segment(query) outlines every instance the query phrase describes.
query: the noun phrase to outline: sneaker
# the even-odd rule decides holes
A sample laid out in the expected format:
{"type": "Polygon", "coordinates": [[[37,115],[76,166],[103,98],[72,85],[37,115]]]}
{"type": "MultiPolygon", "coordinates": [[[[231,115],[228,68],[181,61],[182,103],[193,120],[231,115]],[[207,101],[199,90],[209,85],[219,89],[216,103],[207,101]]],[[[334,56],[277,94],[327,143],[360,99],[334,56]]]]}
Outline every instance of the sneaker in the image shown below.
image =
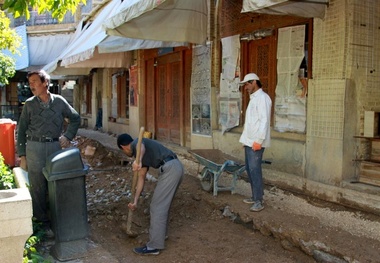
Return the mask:
{"type": "Polygon", "coordinates": [[[254,212],[258,212],[264,209],[264,207],[262,203],[263,202],[258,201],[254,203],[250,209],[250,211],[254,212]]]}
{"type": "Polygon", "coordinates": [[[158,255],[160,254],[160,250],[158,249],[154,249],[148,250],[147,246],[143,246],[145,247],[141,247],[135,248],[134,247],[133,252],[139,255],[158,255]]]}
{"type": "Polygon", "coordinates": [[[251,198],[246,198],[248,199],[243,199],[243,202],[247,204],[253,204],[256,202],[251,198]]]}
{"type": "MultiPolygon", "coordinates": [[[[249,199],[243,199],[243,202],[247,204],[253,204],[256,202],[251,198],[247,198],[249,199]]],[[[264,205],[264,200],[261,201],[262,205],[264,205]]]]}

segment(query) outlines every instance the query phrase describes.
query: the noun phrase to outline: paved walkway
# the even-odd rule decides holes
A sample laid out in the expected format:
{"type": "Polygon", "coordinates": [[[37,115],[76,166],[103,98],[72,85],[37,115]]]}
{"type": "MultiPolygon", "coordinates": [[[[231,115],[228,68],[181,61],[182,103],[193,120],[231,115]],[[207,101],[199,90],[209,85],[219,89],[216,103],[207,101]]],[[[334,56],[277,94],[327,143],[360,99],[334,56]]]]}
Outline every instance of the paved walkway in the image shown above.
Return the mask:
{"type": "MultiPolygon", "coordinates": [[[[380,262],[380,254],[378,250],[380,246],[380,217],[368,214],[306,197],[300,197],[272,186],[267,186],[265,192],[265,209],[258,213],[249,212],[247,205],[242,203],[242,199],[250,194],[250,188],[246,180],[238,180],[237,189],[235,195],[221,193],[214,197],[210,194],[209,202],[227,203],[229,207],[225,212],[235,223],[242,223],[246,225],[252,225],[253,229],[260,231],[264,235],[272,236],[280,242],[287,249],[300,249],[315,258],[317,262],[380,262]]],[[[116,143],[116,136],[87,129],[80,129],[77,135],[93,139],[112,150],[118,150],[116,143]]],[[[186,167],[186,162],[191,162],[194,167],[194,160],[186,148],[165,144],[178,154],[186,167]]],[[[225,185],[232,181],[230,175],[223,175],[219,183],[225,185]]]]}

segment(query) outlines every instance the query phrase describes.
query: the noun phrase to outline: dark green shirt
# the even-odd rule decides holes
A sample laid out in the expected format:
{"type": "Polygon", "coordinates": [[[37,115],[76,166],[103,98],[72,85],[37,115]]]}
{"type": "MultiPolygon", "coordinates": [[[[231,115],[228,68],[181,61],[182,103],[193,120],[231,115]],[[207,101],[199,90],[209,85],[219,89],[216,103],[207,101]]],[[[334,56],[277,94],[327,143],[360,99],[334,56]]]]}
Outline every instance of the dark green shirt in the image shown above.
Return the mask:
{"type": "MultiPolygon", "coordinates": [[[[145,153],[142,160],[142,167],[149,167],[158,168],[162,165],[162,161],[166,159],[167,157],[172,156],[176,156],[176,154],[172,151],[164,146],[160,143],[154,140],[143,138],[142,141],[145,147],[145,153]]],[[[136,156],[136,148],[138,141],[137,137],[132,143],[132,154],[135,158],[136,156]]]]}
{"type": "Polygon", "coordinates": [[[64,122],[64,118],[68,118],[69,123],[67,128],[63,135],[71,141],[75,136],[80,124],[80,116],[72,106],[60,95],[50,93],[50,99],[49,103],[44,104],[38,97],[34,96],[26,100],[22,110],[22,112],[18,122],[17,143],[17,152],[20,157],[26,154],[26,136],[58,138],[62,135],[64,122]]]}

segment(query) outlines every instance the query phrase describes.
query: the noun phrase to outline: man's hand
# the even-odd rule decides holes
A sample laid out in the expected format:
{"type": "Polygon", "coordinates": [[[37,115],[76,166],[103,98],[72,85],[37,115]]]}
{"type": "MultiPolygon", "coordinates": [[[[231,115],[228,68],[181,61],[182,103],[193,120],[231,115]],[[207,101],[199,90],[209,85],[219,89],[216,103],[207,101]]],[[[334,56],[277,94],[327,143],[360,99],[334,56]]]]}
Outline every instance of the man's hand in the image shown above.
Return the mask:
{"type": "Polygon", "coordinates": [[[255,151],[261,150],[261,144],[260,144],[256,142],[254,142],[252,146],[252,149],[255,151]]]}
{"type": "Polygon", "coordinates": [[[135,211],[137,208],[137,204],[133,203],[129,203],[128,206],[129,209],[133,211],[135,211]]]}
{"type": "Polygon", "coordinates": [[[132,169],[133,171],[137,171],[141,169],[142,167],[141,162],[138,164],[136,161],[136,159],[132,164],[132,169]]]}
{"type": "Polygon", "coordinates": [[[68,148],[70,146],[70,142],[68,138],[64,136],[61,136],[59,139],[59,141],[62,149],[63,148],[68,148]]]}
{"type": "Polygon", "coordinates": [[[20,159],[20,166],[23,170],[27,171],[27,165],[26,156],[21,156],[20,159]]]}

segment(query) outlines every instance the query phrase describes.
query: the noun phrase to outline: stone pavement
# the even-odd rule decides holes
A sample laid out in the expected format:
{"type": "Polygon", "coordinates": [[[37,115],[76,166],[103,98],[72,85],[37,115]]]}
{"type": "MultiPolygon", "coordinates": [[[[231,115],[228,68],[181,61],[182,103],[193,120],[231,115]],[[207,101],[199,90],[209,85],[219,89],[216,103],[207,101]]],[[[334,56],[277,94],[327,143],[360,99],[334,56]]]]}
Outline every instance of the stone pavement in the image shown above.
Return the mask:
{"type": "MultiPolygon", "coordinates": [[[[215,198],[211,193],[208,201],[221,205],[226,203],[224,215],[230,217],[232,222],[243,224],[248,227],[261,232],[264,235],[271,236],[280,242],[285,249],[299,249],[312,257],[318,262],[380,262],[380,224],[380,217],[318,200],[308,197],[301,197],[273,186],[266,185],[264,200],[265,200],[265,209],[258,213],[250,212],[248,206],[242,202],[242,199],[250,195],[250,187],[246,180],[238,180],[236,194],[232,195],[226,192],[220,192],[215,198]]],[[[104,133],[87,129],[79,129],[78,135],[95,140],[111,150],[118,150],[116,143],[116,135],[104,133]]],[[[196,161],[191,155],[186,148],[165,144],[177,153],[185,166],[189,163],[196,166],[196,161]]],[[[115,262],[107,252],[99,248],[95,251],[100,256],[99,251],[103,251],[104,262],[115,262]]],[[[225,185],[231,183],[231,176],[227,174],[220,177],[220,183],[225,185]]],[[[269,168],[264,168],[264,179],[266,171],[269,168]]]]}

